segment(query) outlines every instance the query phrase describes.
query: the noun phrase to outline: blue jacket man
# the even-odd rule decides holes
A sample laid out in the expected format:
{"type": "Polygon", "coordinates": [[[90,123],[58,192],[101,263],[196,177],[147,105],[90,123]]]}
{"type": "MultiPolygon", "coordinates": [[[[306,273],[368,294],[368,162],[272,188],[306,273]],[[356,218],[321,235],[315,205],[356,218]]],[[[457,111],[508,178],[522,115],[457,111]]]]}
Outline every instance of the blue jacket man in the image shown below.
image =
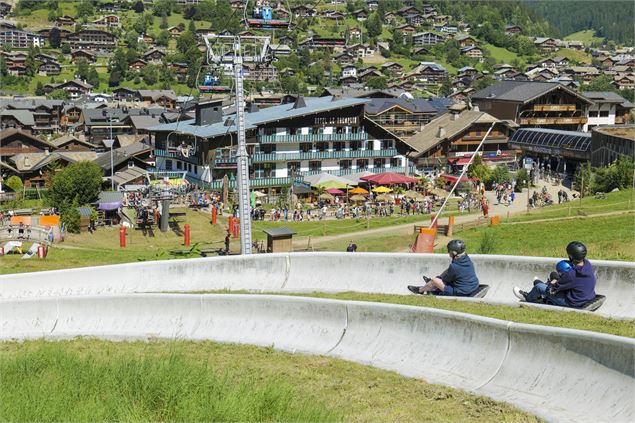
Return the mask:
{"type": "Polygon", "coordinates": [[[519,287],[514,287],[513,292],[519,299],[534,303],[541,302],[552,305],[579,308],[596,298],[595,290],[596,280],[594,272],[590,262],[586,260],[587,250],[585,245],[578,241],[574,241],[569,243],[566,250],[571,264],[571,269],[560,274],[558,278],[553,277],[546,283],[536,279],[534,282],[534,287],[528,292],[522,291],[519,287]]]}
{"type": "Polygon", "coordinates": [[[479,281],[476,275],[473,263],[465,252],[465,243],[461,240],[451,240],[447,246],[448,252],[452,260],[447,270],[437,277],[431,278],[423,277],[427,284],[423,286],[407,286],[411,292],[419,294],[427,294],[447,296],[468,296],[479,288],[479,281]]]}

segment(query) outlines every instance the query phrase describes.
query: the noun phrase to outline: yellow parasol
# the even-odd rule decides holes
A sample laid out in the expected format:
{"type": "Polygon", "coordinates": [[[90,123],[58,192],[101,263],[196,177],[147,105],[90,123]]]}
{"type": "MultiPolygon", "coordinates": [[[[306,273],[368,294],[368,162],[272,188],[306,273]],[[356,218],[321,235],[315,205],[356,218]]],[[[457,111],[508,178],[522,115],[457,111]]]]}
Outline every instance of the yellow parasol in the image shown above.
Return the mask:
{"type": "Polygon", "coordinates": [[[389,193],[393,190],[384,186],[380,186],[373,189],[372,190],[373,192],[378,193],[389,193]]]}
{"type": "Polygon", "coordinates": [[[365,189],[361,187],[357,187],[349,191],[350,194],[368,194],[368,191],[365,189]]]}
{"type": "Polygon", "coordinates": [[[345,189],[349,186],[348,185],[342,182],[331,180],[332,181],[327,181],[314,185],[316,187],[326,189],[332,188],[341,189],[345,189]]]}

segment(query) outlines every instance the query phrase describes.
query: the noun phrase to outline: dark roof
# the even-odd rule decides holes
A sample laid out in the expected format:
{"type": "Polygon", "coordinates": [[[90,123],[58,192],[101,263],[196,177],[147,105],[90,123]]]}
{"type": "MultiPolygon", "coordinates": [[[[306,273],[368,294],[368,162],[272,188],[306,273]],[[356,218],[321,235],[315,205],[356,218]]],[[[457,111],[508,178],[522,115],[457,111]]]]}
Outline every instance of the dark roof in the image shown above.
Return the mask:
{"type": "Polygon", "coordinates": [[[610,91],[586,91],[581,93],[586,97],[592,100],[597,103],[615,103],[622,104],[628,101],[618,94],[614,92],[610,91]]]}
{"type": "Polygon", "coordinates": [[[272,228],[264,229],[263,232],[264,232],[268,235],[275,238],[275,237],[288,236],[295,234],[296,233],[292,230],[286,227],[278,227],[276,228],[272,228]]]}
{"type": "Polygon", "coordinates": [[[89,126],[94,125],[109,125],[109,119],[112,118],[115,125],[123,123],[124,120],[130,116],[146,116],[153,117],[151,115],[160,116],[167,110],[164,108],[149,108],[145,109],[137,108],[110,108],[92,109],[84,108],[83,113],[85,125],[89,126]]]}
{"type": "Polygon", "coordinates": [[[324,89],[322,96],[335,96],[359,98],[364,98],[373,96],[389,98],[396,98],[406,91],[399,89],[366,89],[362,88],[358,89],[354,88],[330,88],[328,87],[324,89]]]}
{"type": "Polygon", "coordinates": [[[414,99],[398,98],[373,98],[366,106],[366,113],[371,114],[375,114],[380,113],[396,105],[404,109],[414,113],[439,113],[448,109],[440,102],[434,102],[424,99],[418,98],[414,99]]]}
{"type": "Polygon", "coordinates": [[[552,153],[558,150],[563,152],[568,151],[577,155],[586,153],[589,151],[591,143],[591,133],[558,130],[539,128],[521,128],[515,132],[509,141],[510,145],[518,146],[524,148],[534,151],[541,151],[547,153],[552,153]]]}
{"type": "MultiPolygon", "coordinates": [[[[124,162],[128,161],[141,154],[152,151],[151,147],[140,142],[139,142],[113,150],[113,165],[115,167],[124,162]]],[[[111,166],[110,151],[101,154],[93,161],[104,170],[110,170],[111,166]]]]}
{"type": "Polygon", "coordinates": [[[479,100],[494,99],[499,100],[525,103],[550,92],[556,89],[562,89],[580,98],[589,103],[593,102],[576,92],[558,83],[552,82],[518,81],[506,80],[501,81],[497,84],[490,86],[478,91],[472,95],[472,100],[479,100]]]}

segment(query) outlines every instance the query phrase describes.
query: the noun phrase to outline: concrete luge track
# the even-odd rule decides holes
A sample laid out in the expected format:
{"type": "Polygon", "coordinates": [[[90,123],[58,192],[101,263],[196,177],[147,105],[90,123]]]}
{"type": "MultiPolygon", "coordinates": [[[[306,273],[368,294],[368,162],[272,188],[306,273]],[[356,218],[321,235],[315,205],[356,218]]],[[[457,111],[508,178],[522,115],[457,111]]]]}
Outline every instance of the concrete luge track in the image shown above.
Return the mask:
{"type": "MultiPolygon", "coordinates": [[[[289,254],[269,254],[136,263],[0,276],[0,298],[25,298],[37,296],[85,295],[150,292],[166,292],[220,290],[252,290],[262,292],[334,292],[351,291],[392,294],[409,294],[405,285],[421,283],[422,274],[437,275],[447,267],[450,258],[443,254],[331,253],[293,253],[289,254]]],[[[551,258],[486,255],[471,255],[481,282],[490,285],[490,291],[482,301],[518,304],[512,292],[513,285],[529,288],[534,276],[545,278],[559,259],[551,258]]],[[[596,314],[624,318],[635,318],[635,263],[592,260],[598,281],[596,292],[607,296],[605,303],[596,314]]]]}
{"type": "Polygon", "coordinates": [[[119,340],[153,338],[203,340],[273,346],[280,350],[332,356],[395,371],[407,376],[418,377],[508,402],[550,421],[573,422],[629,422],[635,419],[633,400],[635,393],[635,340],[589,332],[520,324],[435,309],[384,304],[263,295],[128,294],[0,300],[0,339],[66,339],[82,336],[119,340]]]}

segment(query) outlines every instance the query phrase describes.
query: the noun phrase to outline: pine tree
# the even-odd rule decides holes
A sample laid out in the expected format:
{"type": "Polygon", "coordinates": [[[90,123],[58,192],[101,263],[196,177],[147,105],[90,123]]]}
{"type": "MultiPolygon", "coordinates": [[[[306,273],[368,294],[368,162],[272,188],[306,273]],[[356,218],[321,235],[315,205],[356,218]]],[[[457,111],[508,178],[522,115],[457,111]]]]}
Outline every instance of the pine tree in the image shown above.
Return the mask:
{"type": "Polygon", "coordinates": [[[41,81],[38,81],[35,91],[35,95],[39,96],[43,96],[45,93],[43,85],[41,81]]]}

